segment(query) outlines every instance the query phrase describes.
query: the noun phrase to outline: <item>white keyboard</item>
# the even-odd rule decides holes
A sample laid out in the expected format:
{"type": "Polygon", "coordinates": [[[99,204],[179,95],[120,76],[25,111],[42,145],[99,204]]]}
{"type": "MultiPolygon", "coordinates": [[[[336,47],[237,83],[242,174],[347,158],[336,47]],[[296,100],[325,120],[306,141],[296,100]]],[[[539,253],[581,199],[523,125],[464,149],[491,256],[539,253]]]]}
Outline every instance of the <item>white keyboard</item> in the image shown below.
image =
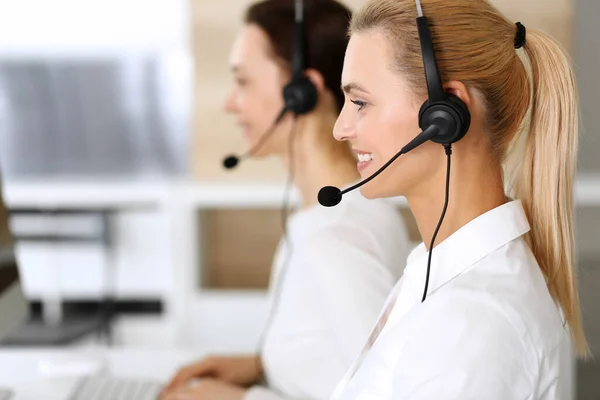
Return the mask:
{"type": "Polygon", "coordinates": [[[89,376],[81,379],[77,387],[69,399],[70,400],[157,400],[163,385],[156,382],[134,379],[126,379],[108,376],[89,376]]]}

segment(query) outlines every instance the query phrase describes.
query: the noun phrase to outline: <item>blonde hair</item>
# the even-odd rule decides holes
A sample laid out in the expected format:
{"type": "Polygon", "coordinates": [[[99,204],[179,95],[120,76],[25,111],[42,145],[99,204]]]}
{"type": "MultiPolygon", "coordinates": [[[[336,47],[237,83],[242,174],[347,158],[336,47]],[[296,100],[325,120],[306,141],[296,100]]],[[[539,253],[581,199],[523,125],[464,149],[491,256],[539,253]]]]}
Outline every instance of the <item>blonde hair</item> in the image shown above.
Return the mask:
{"type": "MultiPolygon", "coordinates": [[[[526,239],[545,277],[549,292],[561,308],[579,357],[590,355],[582,325],[574,261],[573,190],[578,143],[578,95],[573,71],[567,53],[548,35],[528,28],[524,48],[529,64],[520,58],[514,46],[517,27],[486,0],[422,0],[423,10],[429,21],[442,81],[460,80],[483,99],[491,154],[504,166],[505,185],[510,196],[521,200],[532,228],[526,239]]],[[[417,97],[427,96],[421,51],[416,24],[417,9],[414,0],[378,0],[369,2],[352,17],[350,33],[376,29],[386,34],[395,51],[393,68],[407,79],[417,97]]]]}

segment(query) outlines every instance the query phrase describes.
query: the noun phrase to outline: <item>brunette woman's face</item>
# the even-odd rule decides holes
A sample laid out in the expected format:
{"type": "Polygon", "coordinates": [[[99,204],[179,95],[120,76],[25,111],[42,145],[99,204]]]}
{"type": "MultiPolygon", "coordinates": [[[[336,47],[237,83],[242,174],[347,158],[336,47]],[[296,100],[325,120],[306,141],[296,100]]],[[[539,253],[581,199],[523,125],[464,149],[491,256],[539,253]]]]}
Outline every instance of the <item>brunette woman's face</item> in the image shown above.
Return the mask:
{"type": "MultiPolygon", "coordinates": [[[[237,123],[247,141],[247,146],[252,147],[271,126],[284,105],[282,94],[283,88],[290,78],[289,72],[276,61],[273,55],[269,38],[261,28],[254,24],[247,24],[240,32],[230,52],[230,63],[234,78],[234,84],[225,102],[224,106],[226,111],[235,115],[237,123]]],[[[287,142],[292,126],[292,119],[288,114],[277,126],[271,136],[254,156],[262,157],[274,154],[284,154],[287,149],[287,142]]]]}

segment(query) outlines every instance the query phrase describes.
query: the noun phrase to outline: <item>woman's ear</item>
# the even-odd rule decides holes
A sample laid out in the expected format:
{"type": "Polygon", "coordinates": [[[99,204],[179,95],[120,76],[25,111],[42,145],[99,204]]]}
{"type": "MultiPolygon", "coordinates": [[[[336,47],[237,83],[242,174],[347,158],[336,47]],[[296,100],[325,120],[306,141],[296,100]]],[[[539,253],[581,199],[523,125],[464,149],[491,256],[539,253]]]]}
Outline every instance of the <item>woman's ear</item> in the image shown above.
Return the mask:
{"type": "Polygon", "coordinates": [[[326,88],[325,86],[325,82],[323,76],[318,70],[311,68],[304,70],[305,77],[306,75],[310,81],[316,86],[317,90],[318,93],[322,93],[326,88]]]}
{"type": "Polygon", "coordinates": [[[465,84],[459,81],[450,81],[443,85],[446,92],[454,95],[463,101],[469,110],[471,106],[471,100],[472,102],[471,96],[465,84]]]}

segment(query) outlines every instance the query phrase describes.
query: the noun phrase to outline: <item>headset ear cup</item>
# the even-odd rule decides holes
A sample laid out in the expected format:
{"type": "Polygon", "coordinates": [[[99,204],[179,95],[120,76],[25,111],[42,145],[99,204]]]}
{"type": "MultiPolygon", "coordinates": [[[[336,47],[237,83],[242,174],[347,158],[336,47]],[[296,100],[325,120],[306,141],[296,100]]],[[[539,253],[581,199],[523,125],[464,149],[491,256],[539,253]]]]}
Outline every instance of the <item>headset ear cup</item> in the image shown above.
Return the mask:
{"type": "Polygon", "coordinates": [[[316,106],[318,99],[318,91],[314,83],[304,76],[299,79],[292,80],[289,84],[284,87],[283,94],[285,105],[287,109],[293,112],[297,115],[306,114],[313,110],[316,106]]]}
{"type": "Polygon", "coordinates": [[[434,124],[439,126],[443,130],[438,136],[431,139],[432,141],[442,144],[450,144],[456,142],[464,137],[470,126],[470,114],[464,102],[454,95],[448,94],[445,100],[432,103],[427,99],[423,104],[419,112],[419,127],[423,130],[434,124]]]}
{"type": "Polygon", "coordinates": [[[424,115],[428,108],[430,103],[428,99],[424,101],[424,102],[421,106],[419,112],[419,126],[421,130],[425,130],[427,127],[427,123],[425,120],[424,115]]]}
{"type": "Polygon", "coordinates": [[[463,138],[469,130],[471,121],[471,117],[470,112],[468,108],[464,102],[458,97],[449,93],[447,100],[453,105],[455,110],[459,116],[461,120],[461,128],[458,136],[457,141],[463,138]]]}

